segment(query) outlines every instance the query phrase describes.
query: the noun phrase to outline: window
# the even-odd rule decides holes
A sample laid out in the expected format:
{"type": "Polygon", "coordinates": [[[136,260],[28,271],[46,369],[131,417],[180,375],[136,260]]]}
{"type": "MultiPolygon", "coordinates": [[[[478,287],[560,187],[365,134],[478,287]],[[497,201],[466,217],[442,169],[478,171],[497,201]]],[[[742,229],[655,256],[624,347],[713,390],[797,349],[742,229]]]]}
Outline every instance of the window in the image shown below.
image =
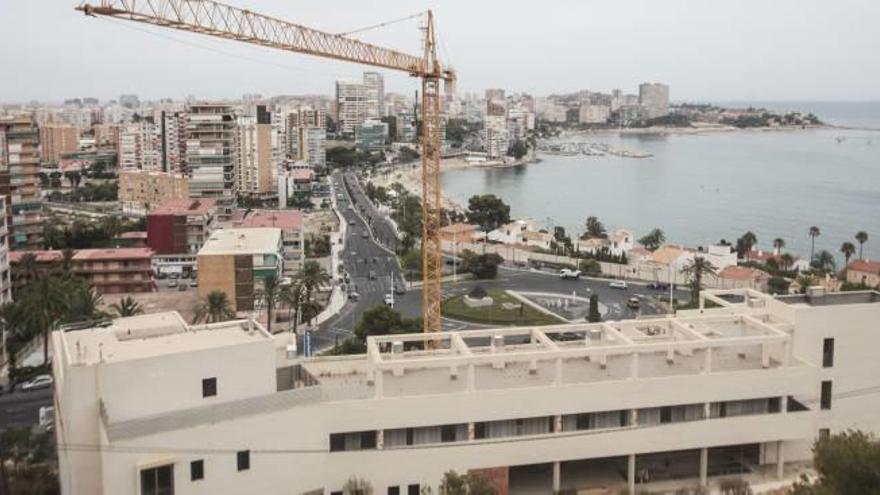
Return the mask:
{"type": "Polygon", "coordinates": [[[826,439],[830,437],[830,429],[828,428],[820,428],[819,431],[819,439],[821,440],[826,439]]]}
{"type": "Polygon", "coordinates": [[[203,480],[204,476],[204,460],[197,460],[190,463],[191,481],[203,480]]]}
{"type": "Polygon", "coordinates": [[[413,445],[414,443],[414,432],[413,428],[407,428],[406,431],[406,445],[413,445]]]}
{"type": "Polygon", "coordinates": [[[420,485],[418,484],[409,484],[407,488],[407,495],[420,495],[420,485]]]}
{"type": "Polygon", "coordinates": [[[215,377],[210,378],[202,379],[202,393],[203,397],[209,397],[217,395],[217,381],[215,377]]]}
{"type": "Polygon", "coordinates": [[[166,465],[153,468],[141,470],[140,475],[141,495],[173,495],[174,491],[173,474],[173,465],[166,465]]]}
{"type": "Polygon", "coordinates": [[[660,407],[660,423],[663,424],[672,422],[672,408],[668,406],[660,407]]]}
{"type": "Polygon", "coordinates": [[[485,422],[478,422],[474,424],[474,439],[483,439],[487,438],[487,430],[485,422]]]}
{"type": "Polygon", "coordinates": [[[575,419],[576,425],[576,430],[587,430],[591,428],[591,413],[580,413],[582,414],[577,414],[575,419]]]}
{"type": "Polygon", "coordinates": [[[250,450],[246,450],[237,452],[237,471],[250,470],[250,450]]]}
{"type": "Polygon", "coordinates": [[[454,442],[456,439],[456,425],[442,425],[441,428],[441,442],[454,442]]]}
{"type": "Polygon", "coordinates": [[[387,495],[400,495],[400,487],[398,486],[389,486],[387,490],[387,495]]]}
{"type": "Polygon", "coordinates": [[[376,444],[377,436],[376,431],[372,430],[373,431],[365,431],[360,433],[361,438],[360,447],[362,449],[376,449],[376,444]]]}
{"type": "Polygon", "coordinates": [[[345,450],[345,435],[340,433],[336,433],[334,434],[330,434],[330,451],[333,452],[341,451],[345,450]]]}
{"type": "Polygon", "coordinates": [[[821,409],[826,410],[831,409],[832,397],[832,383],[829,379],[828,381],[822,381],[821,386],[821,390],[820,405],[821,409]]]}
{"type": "Polygon", "coordinates": [[[834,338],[825,338],[823,341],[823,367],[826,368],[833,367],[834,363],[834,338]]]}

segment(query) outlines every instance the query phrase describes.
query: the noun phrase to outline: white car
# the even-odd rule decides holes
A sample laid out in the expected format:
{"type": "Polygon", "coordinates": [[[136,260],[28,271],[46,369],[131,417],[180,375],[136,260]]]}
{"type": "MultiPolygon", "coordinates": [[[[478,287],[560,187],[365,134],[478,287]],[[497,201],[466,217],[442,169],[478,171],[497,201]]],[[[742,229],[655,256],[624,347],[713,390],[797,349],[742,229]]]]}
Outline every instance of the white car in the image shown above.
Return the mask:
{"type": "Polygon", "coordinates": [[[390,293],[385,295],[384,299],[384,303],[388,306],[392,307],[393,309],[394,303],[394,298],[392,293],[390,293]]]}
{"type": "Polygon", "coordinates": [[[39,408],[38,418],[39,426],[44,429],[48,431],[52,429],[54,422],[54,417],[55,411],[54,406],[43,406],[39,408]]]}
{"type": "Polygon", "coordinates": [[[561,269],[559,275],[561,279],[572,279],[576,280],[580,278],[582,272],[579,270],[561,269]]]}
{"type": "Polygon", "coordinates": [[[628,287],[627,283],[624,281],[612,281],[609,285],[609,287],[613,288],[626,290],[628,287]]]}
{"type": "Polygon", "coordinates": [[[51,375],[43,374],[44,375],[39,375],[27,381],[22,383],[19,387],[21,391],[30,391],[37,390],[50,387],[53,385],[54,381],[51,375]]]}

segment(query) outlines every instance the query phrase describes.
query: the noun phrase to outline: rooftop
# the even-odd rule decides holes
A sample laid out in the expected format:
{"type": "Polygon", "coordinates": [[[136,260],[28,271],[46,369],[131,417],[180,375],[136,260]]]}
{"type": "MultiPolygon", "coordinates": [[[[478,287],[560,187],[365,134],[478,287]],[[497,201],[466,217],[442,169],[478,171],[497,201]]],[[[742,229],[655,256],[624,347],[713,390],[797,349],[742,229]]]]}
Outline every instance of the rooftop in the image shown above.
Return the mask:
{"type": "Polygon", "coordinates": [[[212,199],[172,199],[165,201],[158,205],[150,211],[150,215],[203,215],[208,213],[216,208],[216,200],[212,199]]]}
{"type": "Polygon", "coordinates": [[[856,260],[851,262],[847,267],[848,270],[858,271],[865,272],[876,273],[880,274],[880,261],[862,260],[856,260]]]}
{"type": "Polygon", "coordinates": [[[198,253],[200,255],[223,255],[264,253],[277,254],[281,243],[281,228],[241,228],[239,229],[220,229],[214,231],[198,253]]]}
{"type": "MultiPolygon", "coordinates": [[[[112,260],[150,259],[153,253],[152,249],[140,247],[141,248],[110,248],[88,249],[75,250],[73,260],[79,261],[112,260]]],[[[31,254],[35,256],[38,262],[52,262],[61,260],[64,256],[62,250],[44,250],[42,251],[14,251],[9,253],[11,263],[18,263],[26,255],[31,254]]]]}
{"type": "Polygon", "coordinates": [[[241,221],[241,227],[251,228],[260,227],[275,227],[287,230],[302,230],[304,217],[302,212],[298,210],[252,210],[241,221]]]}
{"type": "Polygon", "coordinates": [[[462,223],[456,223],[441,227],[440,232],[445,234],[462,233],[475,231],[480,229],[478,225],[462,223]]]}
{"type": "Polygon", "coordinates": [[[272,338],[255,322],[251,331],[247,320],[237,320],[207,325],[189,326],[177,312],[166,312],[115,319],[108,325],[76,330],[61,331],[61,337],[68,362],[72,364],[91,365],[102,363],[119,362],[242,344],[272,338]]]}
{"type": "Polygon", "coordinates": [[[719,273],[719,277],[730,280],[748,281],[763,278],[769,278],[769,274],[761,270],[755,268],[738,266],[727,266],[719,273]]]}

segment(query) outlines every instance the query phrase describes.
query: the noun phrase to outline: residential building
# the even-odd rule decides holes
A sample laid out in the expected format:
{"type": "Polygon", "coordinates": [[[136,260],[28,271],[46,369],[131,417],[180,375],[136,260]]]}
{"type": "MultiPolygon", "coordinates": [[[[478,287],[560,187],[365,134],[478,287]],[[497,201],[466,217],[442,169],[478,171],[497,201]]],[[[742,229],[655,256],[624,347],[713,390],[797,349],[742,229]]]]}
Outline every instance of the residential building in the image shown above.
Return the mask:
{"type": "Polygon", "coordinates": [[[484,241],[486,238],[486,233],[481,231],[479,225],[459,223],[442,226],[439,231],[441,242],[445,247],[446,243],[465,244],[469,244],[484,241]]]}
{"type": "Polygon", "coordinates": [[[259,111],[263,106],[258,107],[258,117],[238,117],[237,161],[237,165],[235,169],[235,188],[238,194],[259,198],[269,197],[275,195],[275,186],[278,164],[274,162],[273,144],[273,130],[267,113],[259,111]]]}
{"type": "Polygon", "coordinates": [[[880,292],[820,293],[776,298],[750,290],[702,291],[698,309],[671,316],[556,327],[500,328],[440,332],[430,347],[422,334],[370,336],[366,354],[298,359],[278,352],[274,340],[259,324],[240,320],[192,327],[173,312],[117,319],[109,326],[51,333],[58,444],[96,446],[88,449],[69,449],[58,458],[62,493],[133,495],[148,493],[340,493],[351,478],[364,478],[376,493],[415,493],[438,484],[447,470],[486,474],[498,493],[571,491],[633,494],[693,490],[718,491],[721,482],[734,478],[752,482],[790,483],[812,457],[811,447],[816,438],[854,428],[880,434],[880,397],[874,392],[880,369],[876,323],[880,317],[880,292]]]}
{"type": "Polygon", "coordinates": [[[377,119],[386,116],[384,100],[384,78],[382,74],[378,72],[363,72],[363,82],[366,87],[367,105],[367,117],[377,119]]]}
{"type": "Polygon", "coordinates": [[[880,288],[880,261],[862,260],[856,260],[849,263],[846,268],[846,282],[853,284],[863,284],[869,287],[880,288]]]}
{"type": "Polygon", "coordinates": [[[161,156],[162,171],[173,173],[186,173],[187,169],[186,162],[187,120],[187,116],[185,112],[181,111],[168,111],[162,110],[160,114],[161,156]]]}
{"type": "Polygon", "coordinates": [[[156,125],[149,121],[144,120],[139,122],[121,125],[118,143],[118,164],[121,171],[143,170],[148,171],[158,171],[162,170],[161,154],[162,150],[162,141],[156,125]]]}
{"type": "MultiPolygon", "coordinates": [[[[74,273],[85,280],[98,294],[138,293],[155,291],[156,287],[153,277],[153,271],[151,262],[152,250],[148,248],[108,248],[106,249],[87,249],[75,250],[72,260],[74,273]]],[[[35,255],[38,263],[46,266],[60,262],[65,254],[59,250],[46,250],[26,252],[19,251],[10,253],[10,262],[13,267],[20,262],[22,257],[30,253],[35,255]]]]}
{"type": "Polygon", "coordinates": [[[718,285],[722,288],[746,288],[766,292],[768,287],[768,283],[770,276],[767,272],[755,268],[740,266],[728,266],[718,271],[718,285]]]}
{"type": "Polygon", "coordinates": [[[33,119],[28,116],[0,117],[0,196],[6,197],[7,213],[7,225],[9,229],[9,245],[11,250],[24,249],[37,249],[41,247],[43,227],[42,198],[38,176],[40,171],[40,155],[39,130],[33,119]]]}
{"type": "Polygon", "coordinates": [[[57,165],[60,161],[63,154],[79,151],[79,129],[71,125],[59,124],[46,124],[40,126],[41,161],[45,165],[57,165]]]}
{"type": "Polygon", "coordinates": [[[349,137],[353,137],[357,126],[361,124],[374,113],[369,104],[369,89],[362,81],[350,80],[337,80],[336,85],[336,119],[337,133],[349,137]]]}
{"type": "Polygon", "coordinates": [[[639,85],[639,104],[645,108],[648,118],[657,118],[668,114],[669,98],[669,86],[659,83],[643,83],[639,85]]]}
{"type": "Polygon", "coordinates": [[[212,198],[217,199],[224,215],[228,214],[235,197],[235,168],[237,161],[235,118],[232,107],[224,104],[192,104],[188,107],[187,118],[186,164],[190,174],[190,193],[192,198],[212,198]]]}
{"type": "Polygon", "coordinates": [[[326,132],[325,128],[311,127],[297,127],[292,139],[295,144],[296,153],[293,155],[293,159],[307,162],[312,168],[326,166],[326,152],[325,148],[326,132]]]}
{"type": "Polygon", "coordinates": [[[118,149],[121,126],[117,124],[97,124],[92,127],[94,135],[96,148],[100,150],[105,150],[110,149],[118,153],[118,149]]]}
{"type": "Polygon", "coordinates": [[[579,123],[586,124],[605,124],[609,119],[611,114],[611,110],[610,106],[604,105],[598,105],[590,103],[583,103],[579,108],[579,123]]]}
{"type": "Polygon", "coordinates": [[[241,228],[215,230],[198,253],[198,289],[199,297],[203,298],[212,291],[218,290],[224,292],[228,297],[233,311],[250,311],[254,309],[256,291],[260,288],[263,278],[269,275],[281,276],[283,264],[281,228],[241,228]]]}
{"type": "Polygon", "coordinates": [[[302,212],[297,210],[249,210],[241,220],[234,221],[235,226],[241,228],[277,228],[281,230],[281,234],[283,265],[283,275],[289,277],[295,275],[302,266],[305,257],[304,250],[303,226],[304,216],[302,212]]]}
{"type": "Polygon", "coordinates": [[[190,197],[189,179],[182,174],[154,171],[132,170],[128,171],[120,171],[118,181],[118,197],[124,213],[132,215],[143,216],[154,206],[170,200],[184,200],[190,197]]]}
{"type": "Polygon", "coordinates": [[[7,223],[8,215],[6,203],[7,199],[4,197],[0,197],[0,304],[8,302],[12,300],[12,288],[10,262],[9,239],[9,229],[7,223]]]}
{"type": "Polygon", "coordinates": [[[355,134],[355,145],[358,150],[372,152],[384,150],[389,136],[389,127],[387,123],[372,119],[368,119],[356,127],[355,134]]]}
{"type": "Polygon", "coordinates": [[[147,244],[154,252],[153,262],[157,273],[169,273],[190,274],[196,270],[198,253],[215,228],[217,201],[212,199],[184,199],[166,200],[152,209],[147,216],[147,244]]]}
{"type": "Polygon", "coordinates": [[[515,220],[488,232],[487,237],[489,241],[505,244],[520,244],[524,243],[524,233],[530,231],[536,231],[532,222],[527,220],[515,220]]]}
{"type": "Polygon", "coordinates": [[[488,158],[493,159],[500,158],[506,156],[511,143],[510,134],[507,128],[507,122],[505,117],[499,116],[487,115],[484,120],[484,126],[482,133],[485,150],[488,158]]]}
{"type": "Polygon", "coordinates": [[[554,240],[553,234],[537,231],[525,231],[522,235],[523,242],[526,246],[535,247],[547,250],[551,248],[551,244],[554,240]]]}

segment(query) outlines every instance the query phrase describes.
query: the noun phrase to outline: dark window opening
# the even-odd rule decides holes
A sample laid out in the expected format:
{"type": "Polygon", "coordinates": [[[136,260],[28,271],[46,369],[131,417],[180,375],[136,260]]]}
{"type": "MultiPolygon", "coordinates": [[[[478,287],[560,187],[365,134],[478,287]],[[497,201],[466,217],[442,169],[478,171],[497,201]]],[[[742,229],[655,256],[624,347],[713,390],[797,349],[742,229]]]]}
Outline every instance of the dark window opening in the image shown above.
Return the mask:
{"type": "Polygon", "coordinates": [[[345,450],[345,435],[337,433],[335,434],[330,434],[330,451],[333,452],[341,451],[345,450]]]}
{"type": "Polygon", "coordinates": [[[389,486],[387,490],[387,495],[400,495],[400,487],[398,486],[389,486]]]}
{"type": "Polygon", "coordinates": [[[173,469],[173,465],[165,465],[163,466],[141,470],[140,474],[141,488],[141,495],[174,495],[173,469]]]}
{"type": "Polygon", "coordinates": [[[819,431],[819,439],[822,440],[826,439],[830,437],[830,429],[828,428],[820,428],[819,431]]]}
{"type": "Polygon", "coordinates": [[[833,367],[834,363],[834,338],[825,338],[823,341],[823,367],[828,368],[833,367]]]}
{"type": "Polygon", "coordinates": [[[202,393],[203,397],[209,397],[217,395],[217,379],[214,377],[210,378],[202,379],[202,393]]]}
{"type": "Polygon", "coordinates": [[[414,432],[413,428],[407,428],[406,431],[406,445],[413,445],[414,443],[414,432]]]}
{"type": "Polygon", "coordinates": [[[575,421],[577,430],[587,430],[591,428],[591,413],[583,413],[581,414],[577,414],[575,421]]]}
{"type": "Polygon", "coordinates": [[[420,495],[420,485],[418,484],[409,484],[407,488],[407,495],[420,495]]]}
{"type": "Polygon", "coordinates": [[[191,481],[195,481],[200,480],[204,478],[204,460],[197,460],[190,463],[191,481]]]}
{"type": "Polygon", "coordinates": [[[781,410],[781,398],[778,397],[768,398],[768,413],[779,413],[781,410]]]}
{"type": "Polygon", "coordinates": [[[620,413],[619,426],[623,427],[629,425],[629,411],[627,410],[621,410],[620,413]]]}
{"type": "Polygon", "coordinates": [[[452,442],[456,441],[456,425],[442,425],[441,428],[441,442],[452,442]]]}
{"type": "Polygon", "coordinates": [[[672,409],[669,405],[664,407],[661,407],[660,412],[660,423],[663,424],[672,422],[672,409]]]}
{"type": "Polygon", "coordinates": [[[821,386],[821,392],[820,405],[821,409],[826,410],[831,409],[832,399],[832,383],[829,379],[829,381],[822,381],[821,386]]]}
{"type": "Polygon", "coordinates": [[[485,439],[487,434],[486,429],[486,422],[478,422],[474,424],[474,439],[485,439]]]}
{"type": "Polygon", "coordinates": [[[246,450],[237,452],[237,471],[250,470],[250,450],[246,450]]]}
{"type": "Polygon", "coordinates": [[[365,431],[360,433],[361,439],[361,449],[376,449],[377,437],[376,431],[365,431]]]}

